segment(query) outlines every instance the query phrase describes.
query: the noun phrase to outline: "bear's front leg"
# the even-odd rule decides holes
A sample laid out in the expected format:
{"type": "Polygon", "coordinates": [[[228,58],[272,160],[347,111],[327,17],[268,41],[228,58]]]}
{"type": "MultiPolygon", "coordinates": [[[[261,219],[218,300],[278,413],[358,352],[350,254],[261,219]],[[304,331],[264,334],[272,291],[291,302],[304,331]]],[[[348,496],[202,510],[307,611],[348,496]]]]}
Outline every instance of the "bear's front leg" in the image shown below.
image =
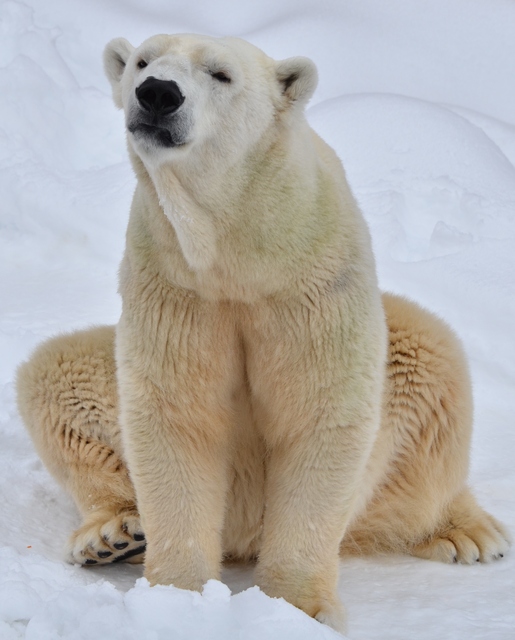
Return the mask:
{"type": "Polygon", "coordinates": [[[145,308],[129,306],[124,299],[124,311],[117,332],[117,358],[121,408],[121,426],[128,465],[135,488],[138,506],[147,540],[145,575],[151,584],[172,584],[180,588],[200,590],[207,580],[220,577],[221,543],[227,485],[228,443],[233,418],[230,403],[237,357],[232,323],[224,307],[202,302],[193,295],[156,287],[145,299],[145,308]]]}
{"type": "Polygon", "coordinates": [[[254,409],[269,450],[267,468],[266,505],[262,543],[257,573],[258,584],[271,596],[281,596],[313,617],[340,631],[345,630],[345,615],[337,593],[340,543],[358,497],[365,467],[379,424],[386,349],[386,332],[380,301],[362,303],[359,320],[350,305],[328,298],[288,304],[270,304],[262,313],[255,311],[249,324],[246,342],[247,364],[254,409]]]}

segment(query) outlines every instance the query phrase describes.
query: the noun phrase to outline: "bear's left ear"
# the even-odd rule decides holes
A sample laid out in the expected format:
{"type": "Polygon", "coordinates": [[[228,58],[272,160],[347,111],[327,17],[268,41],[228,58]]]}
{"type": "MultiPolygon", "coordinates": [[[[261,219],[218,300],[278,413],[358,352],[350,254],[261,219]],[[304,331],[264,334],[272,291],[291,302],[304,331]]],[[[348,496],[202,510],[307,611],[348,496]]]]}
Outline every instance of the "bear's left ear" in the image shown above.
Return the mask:
{"type": "Polygon", "coordinates": [[[299,56],[286,59],[276,63],[276,72],[278,80],[281,86],[283,95],[292,103],[296,103],[303,107],[307,103],[315,91],[318,81],[318,74],[316,66],[309,58],[299,56]]]}

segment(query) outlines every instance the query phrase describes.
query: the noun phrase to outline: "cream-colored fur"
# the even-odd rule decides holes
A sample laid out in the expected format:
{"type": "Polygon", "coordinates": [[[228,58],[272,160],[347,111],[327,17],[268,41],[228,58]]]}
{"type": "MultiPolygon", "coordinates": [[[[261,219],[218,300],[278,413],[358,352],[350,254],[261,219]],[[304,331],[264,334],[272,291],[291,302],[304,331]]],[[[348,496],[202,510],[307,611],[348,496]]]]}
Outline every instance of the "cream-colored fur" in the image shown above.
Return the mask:
{"type": "Polygon", "coordinates": [[[440,321],[413,304],[391,296],[383,297],[390,331],[390,352],[386,369],[387,332],[367,229],[334,153],[308,126],[301,110],[317,84],[313,63],[300,57],[277,63],[244,41],[187,36],[154,36],[136,50],[122,38],[109,43],[104,59],[116,104],[125,109],[130,155],[138,180],[119,280],[124,309],[116,330],[106,327],[55,339],[44,345],[19,372],[19,407],[44,462],[72,493],[86,520],[70,541],[69,559],[89,563],[141,558],[143,529],[146,537],[145,574],[149,581],[196,589],[219,575],[222,556],[258,557],[257,582],[268,594],[282,597],[338,630],[344,627],[344,613],[336,592],[339,552],[403,551],[424,557],[468,562],[502,555],[508,544],[503,528],[479,508],[465,486],[471,419],[468,373],[456,338],[440,321]],[[184,101],[166,116],[141,106],[136,92],[148,78],[176,82],[184,101]]]}
{"type": "MultiPolygon", "coordinates": [[[[403,552],[442,562],[486,562],[502,555],[508,549],[508,535],[501,524],[481,509],[466,486],[472,413],[470,385],[464,356],[456,337],[442,321],[408,300],[385,294],[383,298],[389,329],[389,351],[381,426],[368,465],[359,501],[341,545],[341,555],[383,552],[403,552]]],[[[132,537],[140,531],[135,494],[126,468],[120,434],[114,355],[115,327],[102,327],[52,339],[39,347],[29,362],[20,367],[18,378],[19,408],[37,449],[50,471],[72,494],[85,521],[69,540],[68,557],[73,562],[107,563],[134,550],[132,561],[143,562],[142,545],[132,537]]],[[[232,434],[226,511],[223,533],[224,557],[250,559],[259,554],[264,507],[266,451],[262,437],[250,426],[250,408],[243,393],[236,399],[242,427],[232,434]]],[[[174,551],[173,539],[166,537],[170,553],[174,551]]]]}

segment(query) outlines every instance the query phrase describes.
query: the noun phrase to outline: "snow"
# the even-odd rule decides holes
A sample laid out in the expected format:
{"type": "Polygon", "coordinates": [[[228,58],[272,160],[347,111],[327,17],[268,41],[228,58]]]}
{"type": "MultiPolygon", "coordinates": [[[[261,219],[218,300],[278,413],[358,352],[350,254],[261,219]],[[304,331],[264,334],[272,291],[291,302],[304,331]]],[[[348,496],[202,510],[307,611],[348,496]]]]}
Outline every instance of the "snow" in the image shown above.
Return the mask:
{"type": "Polygon", "coordinates": [[[200,638],[208,640],[237,638],[274,640],[280,634],[284,638],[334,640],[342,636],[306,616],[283,600],[269,598],[255,586],[232,597],[229,588],[221,582],[210,580],[205,586],[202,594],[163,586],[150,587],[145,578],[139,578],[134,587],[125,592],[104,579],[88,585],[77,585],[72,578],[74,569],[65,567],[66,572],[56,571],[55,567],[39,558],[33,560],[22,569],[20,562],[11,557],[12,576],[0,588],[0,638],[7,640],[19,637],[18,632],[24,632],[26,640],[65,638],[71,640],[134,640],[183,639],[200,638]]]}
{"type": "MultiPolygon", "coordinates": [[[[123,35],[136,44],[155,32],[193,32],[245,37],[276,58],[307,54],[320,69],[320,85],[307,113],[311,123],[339,153],[372,232],[381,287],[411,296],[449,321],[460,334],[471,362],[476,408],[470,481],[481,503],[515,532],[515,339],[515,6],[511,0],[288,0],[218,0],[172,3],[166,0],[8,0],[0,3],[0,350],[0,640],[213,638],[277,639],[334,638],[339,636],[282,600],[270,599],[253,586],[252,569],[238,566],[225,569],[222,583],[210,581],[201,595],[164,586],[150,589],[137,565],[84,569],[64,564],[60,553],[67,536],[80,522],[71,500],[53,481],[37,457],[16,411],[13,381],[16,367],[44,337],[97,323],[115,323],[120,311],[116,280],[134,181],[126,156],[122,115],[114,109],[101,65],[101,49],[110,38],[123,35]]],[[[348,609],[350,639],[513,640],[515,636],[515,553],[496,563],[473,566],[447,566],[407,557],[382,557],[346,560],[341,565],[340,595],[348,609]]]]}

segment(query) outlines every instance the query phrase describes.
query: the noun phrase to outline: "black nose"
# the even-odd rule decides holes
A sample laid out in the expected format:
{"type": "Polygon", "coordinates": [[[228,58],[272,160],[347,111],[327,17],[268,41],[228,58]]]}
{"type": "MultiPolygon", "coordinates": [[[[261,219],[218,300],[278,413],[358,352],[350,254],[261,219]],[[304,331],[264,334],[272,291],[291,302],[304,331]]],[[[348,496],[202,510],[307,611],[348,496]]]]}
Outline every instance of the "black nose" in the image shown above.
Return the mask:
{"type": "Polygon", "coordinates": [[[161,116],[168,115],[177,110],[184,101],[184,97],[181,93],[177,83],[171,80],[167,81],[159,80],[150,75],[136,90],[136,96],[140,104],[145,110],[161,116]]]}

